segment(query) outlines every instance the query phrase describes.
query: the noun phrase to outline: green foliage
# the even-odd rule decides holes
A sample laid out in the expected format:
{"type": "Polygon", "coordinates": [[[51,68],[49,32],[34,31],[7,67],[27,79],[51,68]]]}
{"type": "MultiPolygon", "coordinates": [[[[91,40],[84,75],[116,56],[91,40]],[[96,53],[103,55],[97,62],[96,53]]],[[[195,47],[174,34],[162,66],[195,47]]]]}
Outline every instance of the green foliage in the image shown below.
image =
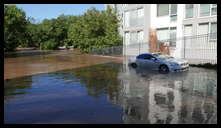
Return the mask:
{"type": "Polygon", "coordinates": [[[6,51],[14,51],[17,46],[21,44],[22,44],[27,41],[27,38],[25,38],[26,34],[25,32],[27,24],[25,12],[22,10],[18,8],[14,5],[5,5],[4,8],[4,45],[6,51]]]}
{"type": "Polygon", "coordinates": [[[46,50],[54,50],[58,48],[59,44],[59,43],[53,40],[49,40],[44,42],[41,44],[41,49],[46,50]]]}
{"type": "Polygon", "coordinates": [[[68,37],[72,42],[73,45],[78,47],[79,48],[84,52],[88,52],[94,49],[104,48],[118,45],[122,45],[122,38],[119,36],[118,31],[118,20],[115,12],[110,8],[109,8],[105,11],[99,11],[94,8],[90,8],[83,16],[79,17],[75,24],[72,24],[69,28],[68,33],[68,37]]]}
{"type": "Polygon", "coordinates": [[[80,48],[82,52],[88,52],[94,49],[104,48],[118,45],[122,45],[122,39],[118,33],[118,21],[116,13],[109,7],[106,11],[99,11],[94,8],[89,9],[85,14],[79,16],[61,15],[57,18],[48,20],[48,19],[43,20],[42,23],[35,23],[35,20],[32,18],[25,19],[25,13],[20,9],[15,6],[9,6],[5,5],[4,33],[6,46],[6,50],[12,50],[19,46],[22,47],[37,47],[41,49],[56,49],[60,46],[72,46],[72,45],[76,48],[80,48]]]}

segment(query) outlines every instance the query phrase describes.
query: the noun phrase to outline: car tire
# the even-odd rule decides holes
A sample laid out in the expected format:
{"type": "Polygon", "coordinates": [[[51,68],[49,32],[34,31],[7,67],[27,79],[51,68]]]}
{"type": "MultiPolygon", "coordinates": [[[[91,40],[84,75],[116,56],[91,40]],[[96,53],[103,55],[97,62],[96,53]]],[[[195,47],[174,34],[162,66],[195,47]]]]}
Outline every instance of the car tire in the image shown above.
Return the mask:
{"type": "Polygon", "coordinates": [[[135,63],[131,63],[131,65],[133,68],[137,68],[137,64],[135,63]]]}
{"type": "Polygon", "coordinates": [[[167,65],[162,65],[159,67],[159,71],[163,73],[168,73],[169,71],[169,69],[167,65]]]}

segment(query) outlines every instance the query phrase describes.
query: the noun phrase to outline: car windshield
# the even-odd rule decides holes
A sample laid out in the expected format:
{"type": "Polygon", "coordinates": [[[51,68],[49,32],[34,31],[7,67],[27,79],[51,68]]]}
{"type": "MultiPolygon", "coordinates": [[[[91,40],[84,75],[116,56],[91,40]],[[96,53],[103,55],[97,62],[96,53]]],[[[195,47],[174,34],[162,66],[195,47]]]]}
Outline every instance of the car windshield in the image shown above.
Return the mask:
{"type": "Polygon", "coordinates": [[[164,54],[160,53],[156,53],[152,55],[154,56],[154,57],[162,59],[170,59],[174,57],[164,54]]]}

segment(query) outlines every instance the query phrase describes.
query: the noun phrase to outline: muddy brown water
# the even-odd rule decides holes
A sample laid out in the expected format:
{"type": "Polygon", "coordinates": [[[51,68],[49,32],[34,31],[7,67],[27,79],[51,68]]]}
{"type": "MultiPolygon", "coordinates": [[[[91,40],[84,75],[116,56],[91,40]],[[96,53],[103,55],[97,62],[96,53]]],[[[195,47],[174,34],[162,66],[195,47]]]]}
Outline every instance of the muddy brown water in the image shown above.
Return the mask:
{"type": "Polygon", "coordinates": [[[25,75],[17,77],[11,77],[11,79],[5,80],[4,89],[4,124],[24,124],[22,123],[41,124],[80,124],[106,123],[123,124],[187,124],[217,124],[217,72],[213,70],[191,67],[188,72],[163,74],[157,72],[139,68],[135,69],[131,68],[126,65],[122,64],[121,60],[117,59],[108,59],[104,57],[97,57],[93,58],[89,55],[72,55],[75,57],[62,53],[52,55],[25,57],[18,58],[19,61],[12,60],[22,67],[22,64],[29,65],[29,70],[26,69],[25,75]],[[62,62],[66,63],[57,70],[56,67],[39,74],[35,68],[42,71],[46,70],[49,65],[53,66],[52,62],[56,62],[62,65],[62,62]],[[77,62],[78,66],[68,66],[67,64],[73,64],[77,62]],[[34,75],[30,74],[30,71],[36,71],[34,75]]]}
{"type": "Polygon", "coordinates": [[[114,58],[98,56],[86,54],[81,54],[78,52],[64,50],[50,51],[45,51],[43,52],[39,50],[34,50],[32,51],[20,51],[16,52],[16,56],[15,54],[8,55],[4,60],[4,79],[10,79],[18,77],[26,76],[40,73],[44,73],[56,71],[65,69],[69,69],[82,67],[105,63],[110,62],[115,62],[122,63],[122,59],[120,58],[114,58]],[[30,55],[26,54],[29,53],[30,55]]]}

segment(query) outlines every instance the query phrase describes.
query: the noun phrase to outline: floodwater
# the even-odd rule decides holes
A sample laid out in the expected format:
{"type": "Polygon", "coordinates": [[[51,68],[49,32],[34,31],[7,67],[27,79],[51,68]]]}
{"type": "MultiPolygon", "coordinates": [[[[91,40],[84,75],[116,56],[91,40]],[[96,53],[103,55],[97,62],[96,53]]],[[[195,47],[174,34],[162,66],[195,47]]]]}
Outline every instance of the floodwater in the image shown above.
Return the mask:
{"type": "Polygon", "coordinates": [[[4,80],[9,79],[25,76],[28,76],[36,74],[43,73],[52,72],[67,69],[71,69],[76,68],[85,67],[93,65],[111,62],[123,63],[121,58],[116,58],[104,57],[86,54],[81,54],[77,51],[67,50],[49,50],[45,51],[37,50],[27,50],[25,51],[18,51],[15,53],[5,54],[4,63],[4,80]]]}
{"type": "Polygon", "coordinates": [[[100,64],[95,64],[71,69],[67,69],[54,72],[31,75],[5,80],[4,87],[4,123],[9,124],[32,123],[48,123],[71,124],[103,123],[132,124],[130,123],[161,124],[217,124],[217,72],[214,70],[210,70],[199,68],[190,68],[189,72],[178,73],[160,74],[157,72],[140,69],[133,69],[121,63],[107,61],[100,64]]]}

